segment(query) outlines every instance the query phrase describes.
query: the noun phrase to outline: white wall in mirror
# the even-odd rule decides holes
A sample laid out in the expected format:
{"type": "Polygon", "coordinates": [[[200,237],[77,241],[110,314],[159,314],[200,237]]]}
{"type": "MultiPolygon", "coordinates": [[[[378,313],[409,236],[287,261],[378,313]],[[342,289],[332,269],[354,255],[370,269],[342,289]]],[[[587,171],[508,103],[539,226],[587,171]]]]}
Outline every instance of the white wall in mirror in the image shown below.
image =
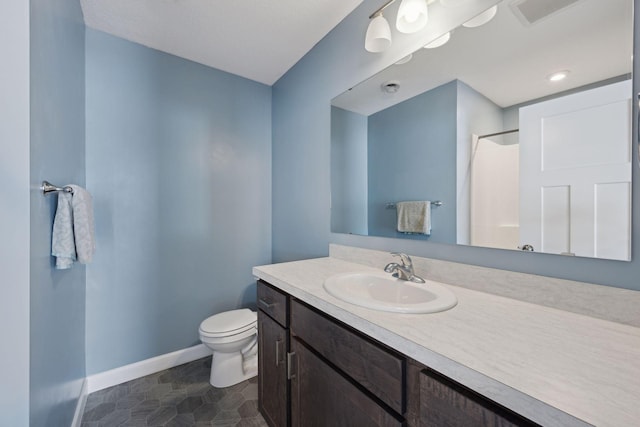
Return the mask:
{"type": "MultiPolygon", "coordinates": [[[[633,41],[632,0],[582,0],[554,3],[559,10],[535,9],[535,2],[506,0],[499,3],[496,15],[488,24],[473,28],[460,27],[452,30],[449,42],[435,49],[419,49],[407,63],[393,65],[332,100],[332,232],[404,238],[512,249],[528,245],[540,252],[628,260],[630,255],[631,133],[631,74],[633,41]],[[489,138],[477,138],[485,135],[520,129],[522,112],[555,99],[572,99],[577,93],[626,84],[615,131],[606,130],[598,113],[585,123],[576,125],[574,133],[579,138],[598,129],[606,135],[595,139],[600,144],[577,150],[575,140],[562,149],[574,160],[581,157],[604,158],[596,152],[624,151],[626,158],[616,160],[617,177],[595,183],[587,190],[600,197],[590,203],[601,211],[592,209],[587,220],[581,217],[565,224],[563,250],[549,242],[550,236],[525,242],[520,229],[523,208],[520,189],[522,165],[529,166],[530,155],[522,153],[523,130],[489,138]],[[443,206],[431,209],[432,230],[430,235],[397,233],[396,212],[386,205],[405,200],[443,200],[443,206]],[[547,78],[559,70],[569,71],[565,79],[554,82],[547,78]],[[390,94],[382,89],[389,82],[398,83],[399,91],[390,94]],[[589,250],[577,250],[572,238],[590,246],[589,250]],[[620,205],[603,213],[612,200],[620,205]],[[478,173],[483,168],[494,176],[478,173]],[[611,229],[604,224],[622,224],[611,229]],[[507,163],[496,163],[494,156],[507,163]],[[613,136],[624,135],[624,141],[613,136]],[[604,190],[615,187],[613,193],[604,190]]],[[[560,223],[546,210],[547,232],[560,223]]],[[[579,194],[576,186],[573,197],[565,196],[566,210],[579,210],[570,204],[579,194]]],[[[534,210],[544,216],[542,203],[539,199],[534,210]]]]}

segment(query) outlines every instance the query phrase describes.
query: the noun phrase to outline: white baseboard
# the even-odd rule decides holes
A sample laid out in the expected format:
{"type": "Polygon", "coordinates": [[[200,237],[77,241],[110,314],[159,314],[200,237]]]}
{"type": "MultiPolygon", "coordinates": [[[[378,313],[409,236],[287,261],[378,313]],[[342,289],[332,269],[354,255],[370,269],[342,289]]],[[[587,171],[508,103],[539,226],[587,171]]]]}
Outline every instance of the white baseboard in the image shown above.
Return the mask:
{"type": "Polygon", "coordinates": [[[88,376],[86,380],[88,394],[138,378],[148,375],[205,357],[212,354],[211,350],[203,344],[200,344],[195,346],[173,352],[148,359],[100,373],[88,376]]]}
{"type": "Polygon", "coordinates": [[[88,393],[88,382],[87,378],[85,378],[82,386],[80,396],[79,396],[71,427],[80,427],[87,399],[88,393]]]}

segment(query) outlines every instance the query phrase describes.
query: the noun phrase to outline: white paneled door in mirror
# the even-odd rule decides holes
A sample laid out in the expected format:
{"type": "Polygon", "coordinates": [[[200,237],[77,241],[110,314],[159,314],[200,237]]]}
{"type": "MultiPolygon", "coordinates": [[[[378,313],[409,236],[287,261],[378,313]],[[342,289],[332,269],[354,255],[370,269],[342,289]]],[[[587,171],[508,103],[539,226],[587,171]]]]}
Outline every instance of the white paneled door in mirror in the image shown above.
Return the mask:
{"type": "Polygon", "coordinates": [[[631,121],[631,81],[625,81],[539,103],[520,109],[520,147],[522,158],[520,188],[520,244],[528,244],[543,252],[624,260],[630,259],[631,121]]]}

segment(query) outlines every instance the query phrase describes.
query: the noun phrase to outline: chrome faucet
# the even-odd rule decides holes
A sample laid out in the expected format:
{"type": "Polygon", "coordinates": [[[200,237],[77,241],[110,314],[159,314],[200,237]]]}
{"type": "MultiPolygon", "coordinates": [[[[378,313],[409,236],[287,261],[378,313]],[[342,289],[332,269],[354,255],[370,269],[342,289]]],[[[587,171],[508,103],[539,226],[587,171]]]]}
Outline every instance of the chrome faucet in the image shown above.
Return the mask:
{"type": "Polygon", "coordinates": [[[425,283],[424,279],[416,275],[415,274],[411,258],[407,255],[403,253],[392,252],[391,255],[395,256],[400,257],[401,264],[393,262],[386,265],[384,271],[388,273],[392,273],[392,276],[401,280],[410,281],[417,283],[425,283]]]}

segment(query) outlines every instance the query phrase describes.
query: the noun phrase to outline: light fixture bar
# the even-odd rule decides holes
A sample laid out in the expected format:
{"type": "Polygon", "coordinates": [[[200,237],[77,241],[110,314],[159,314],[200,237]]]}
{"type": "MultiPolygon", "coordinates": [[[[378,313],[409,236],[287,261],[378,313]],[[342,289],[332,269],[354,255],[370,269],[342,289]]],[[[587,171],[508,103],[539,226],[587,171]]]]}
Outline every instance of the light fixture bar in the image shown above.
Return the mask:
{"type": "Polygon", "coordinates": [[[397,0],[389,0],[383,5],[375,11],[369,16],[369,19],[371,19],[378,15],[379,14],[385,9],[397,0]]]}

